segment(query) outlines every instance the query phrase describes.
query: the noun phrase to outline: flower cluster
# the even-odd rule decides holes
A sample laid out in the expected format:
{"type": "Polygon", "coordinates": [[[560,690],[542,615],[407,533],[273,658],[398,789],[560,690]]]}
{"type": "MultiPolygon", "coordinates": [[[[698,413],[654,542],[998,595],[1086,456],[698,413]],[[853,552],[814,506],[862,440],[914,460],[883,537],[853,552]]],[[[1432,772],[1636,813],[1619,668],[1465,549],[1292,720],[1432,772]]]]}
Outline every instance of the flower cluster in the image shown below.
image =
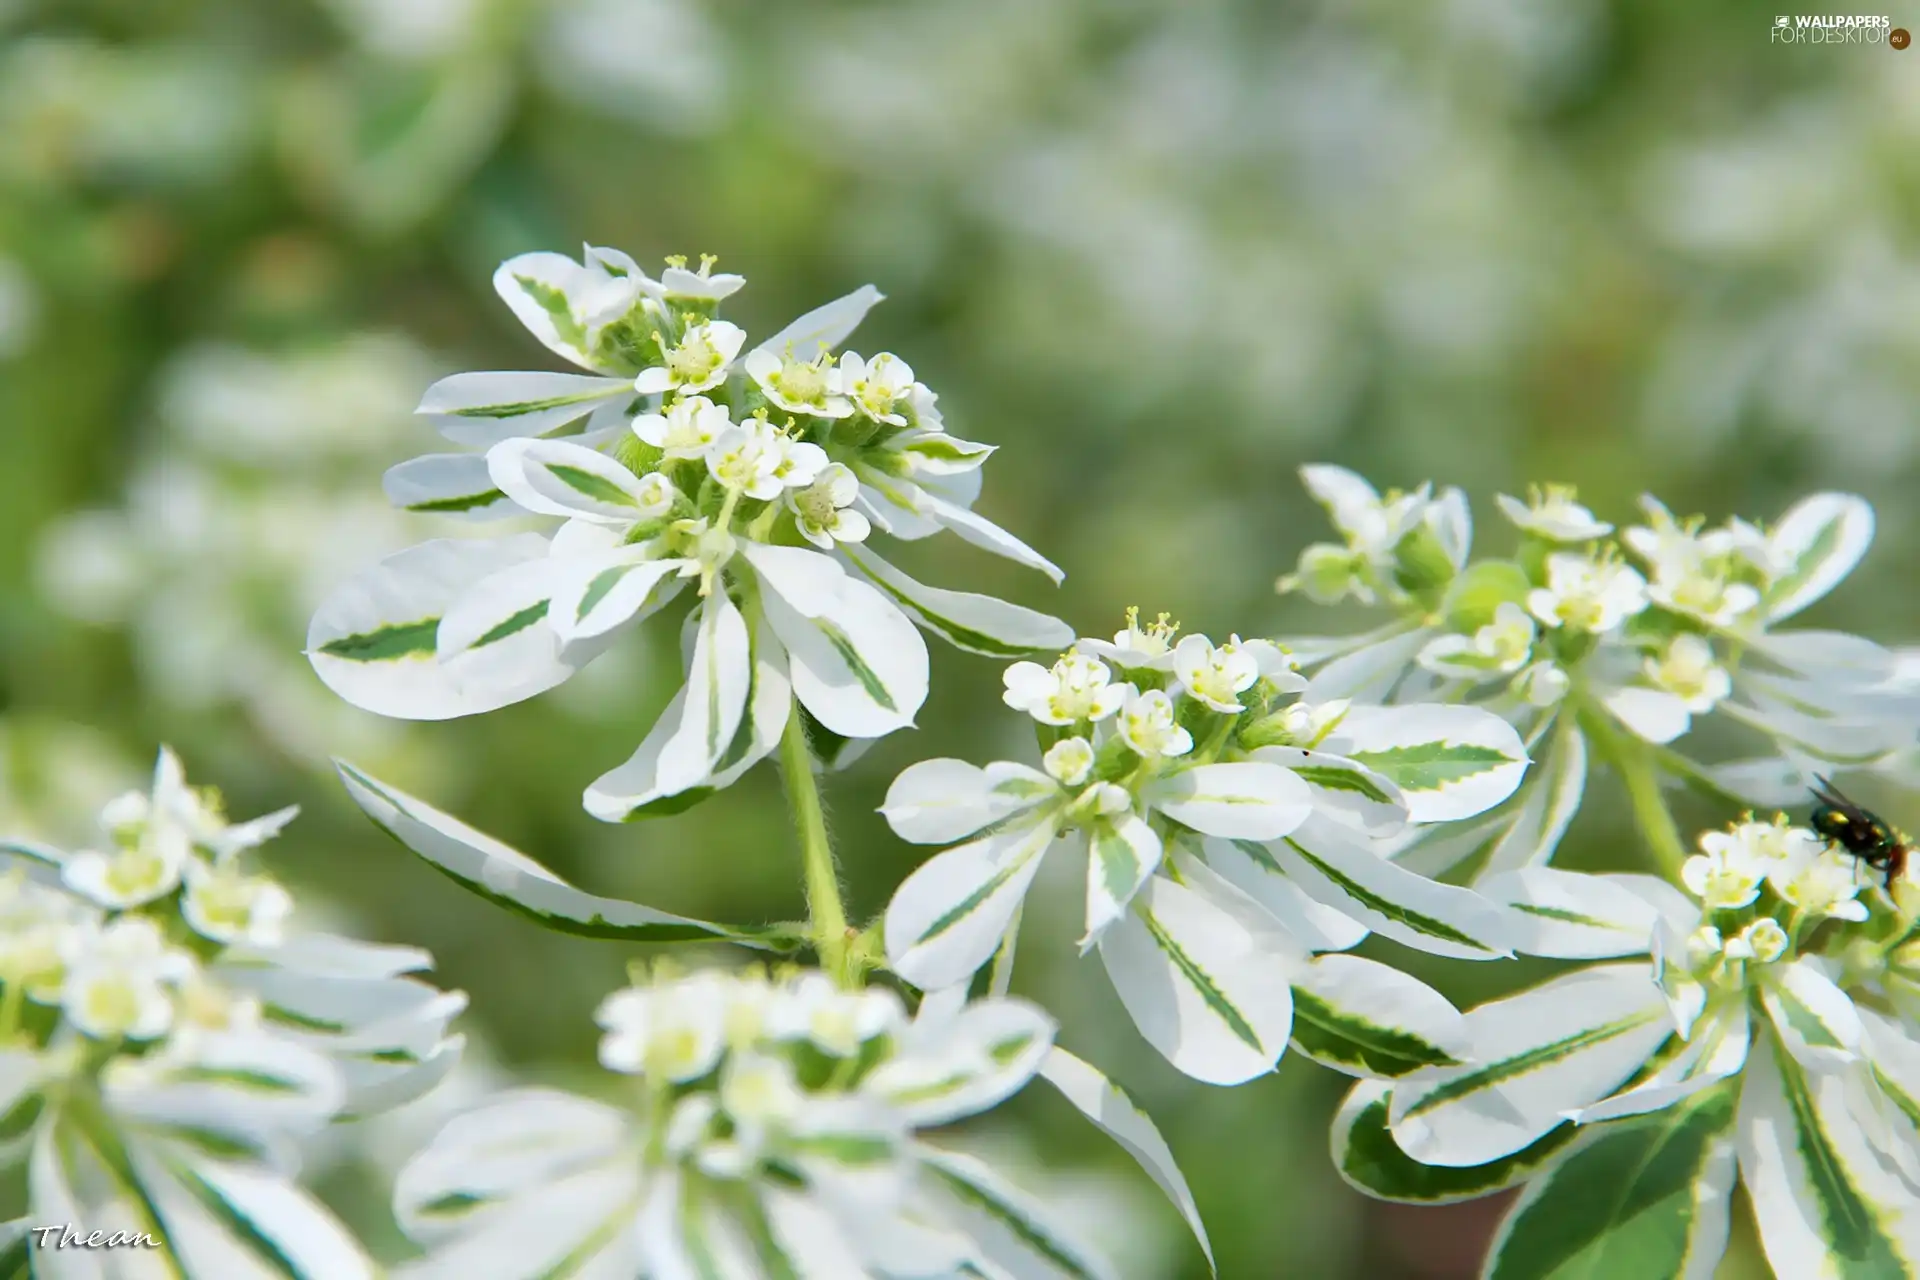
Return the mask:
{"type": "Polygon", "coordinates": [[[445,1029],[466,1001],[402,975],[427,965],[425,954],[285,931],[291,897],[270,879],[241,869],[241,856],[273,836],[294,814],[291,809],[238,825],[224,821],[216,794],[187,788],[176,757],[162,750],[151,791],[125,795],[106,806],[100,820],[114,851],[74,853],[20,841],[0,845],[8,867],[0,880],[0,1060],[4,1060],[7,1155],[27,1162],[31,1220],[157,1235],[185,1274],[224,1274],[269,1262],[305,1274],[372,1276],[373,1264],[331,1216],[291,1181],[299,1145],[338,1117],[377,1112],[424,1093],[452,1067],[461,1046],[445,1029]]]}
{"type": "MultiPolygon", "coordinates": [[[[1005,701],[1036,721],[1042,767],[1000,761],[981,769],[950,758],[917,763],[894,780],[883,810],[897,835],[916,843],[962,842],[926,862],[899,887],[885,915],[888,964],[906,980],[930,989],[964,980],[1011,943],[1022,901],[1049,849],[1069,841],[1087,854],[1084,951],[1096,948],[1141,1034],[1182,1070],[1202,1080],[1234,1084],[1273,1068],[1293,1033],[1292,987],[1314,988],[1308,953],[1351,949],[1372,929],[1429,952],[1485,959],[1508,954],[1496,915],[1474,895],[1407,872],[1382,857],[1376,842],[1413,825],[1467,818],[1503,801],[1519,783],[1528,759],[1516,732],[1498,716],[1475,708],[1308,703],[1293,657],[1271,641],[1180,635],[1164,616],[1143,628],[1136,610],[1113,640],[1082,640],[1049,668],[1025,661],[1007,669],[1005,701]]],[[[1329,1019],[1379,1016],[1412,979],[1372,963],[1344,957],[1345,990],[1322,994],[1329,1019]]]]}
{"type": "Polygon", "coordinates": [[[1336,1127],[1336,1153],[1351,1180],[1378,1194],[1425,1200],[1483,1194],[1532,1174],[1537,1180],[1509,1218],[1501,1245],[1532,1264],[1579,1241],[1550,1242],[1543,1230],[1600,1170],[1638,1156],[1675,1197],[1650,1211],[1689,1218],[1668,1244],[1675,1273],[1708,1274],[1726,1247],[1731,1189],[1736,1177],[1748,1188],[1768,1258],[1778,1276],[1825,1275],[1836,1256],[1862,1265],[1862,1274],[1908,1274],[1920,1261],[1920,1119],[1913,1106],[1920,1027],[1888,994],[1904,980],[1914,923],[1911,885],[1902,879],[1891,896],[1860,878],[1855,860],[1782,817],[1706,834],[1682,871],[1687,894],[1654,877],[1523,868],[1484,880],[1482,889],[1513,912],[1521,952],[1564,959],[1605,960],[1465,1014],[1475,1062],[1357,1088],[1336,1127]],[[1363,1171],[1387,1139],[1395,1156],[1363,1171]]]}
{"type": "Polygon", "coordinates": [[[1308,548],[1280,588],[1327,602],[1349,596],[1392,607],[1399,617],[1376,631],[1300,646],[1317,667],[1308,697],[1366,697],[1388,702],[1466,702],[1509,718],[1529,743],[1547,743],[1543,766],[1515,804],[1476,828],[1474,839],[1437,842],[1409,863],[1436,872],[1480,850],[1482,874],[1546,862],[1577,805],[1591,747],[1657,762],[1661,770],[1758,803],[1786,803],[1819,771],[1874,767],[1914,744],[1917,735],[1913,692],[1897,686],[1894,655],[1867,640],[1835,632],[1779,629],[1843,580],[1866,551],[1874,532],[1872,509],[1858,497],[1830,492],[1807,497],[1768,529],[1737,518],[1710,530],[1700,518],[1679,519],[1651,496],[1641,500],[1645,523],[1619,530],[1594,516],[1569,486],[1538,487],[1525,502],[1502,494],[1497,505],[1521,536],[1511,558],[1470,560],[1471,519],[1460,491],[1380,495],[1363,478],[1336,466],[1310,466],[1301,474],[1347,540],[1308,548]],[[1707,765],[1667,747],[1710,712],[1762,734],[1770,751],[1757,759],[1707,765]]]}
{"type": "Polygon", "coordinates": [[[899,1277],[1038,1274],[1043,1263],[1088,1276],[1110,1276],[1111,1268],[979,1159],[933,1146],[923,1134],[997,1106],[1043,1072],[1071,1097],[1099,1074],[1053,1047],[1054,1022],[1034,1005],[1001,997],[968,1002],[961,989],[927,996],[912,1019],[890,990],[841,990],[821,973],[679,972],[660,965],[647,981],[612,994],[599,1009],[601,1064],[632,1084],[617,1105],[541,1088],[503,1093],[454,1119],[399,1175],[395,1204],[401,1223],[430,1252],[411,1274],[426,1277],[484,1274],[504,1280],[569,1274],[899,1277]]]}
{"type": "Polygon", "coordinates": [[[555,687],[634,625],[690,589],[696,600],[686,686],[629,760],[588,789],[586,808],[612,822],[671,807],[727,785],[777,745],[797,704],[835,740],[870,740],[911,724],[927,693],[927,652],[914,624],[973,650],[1004,656],[1062,644],[1072,633],[1054,619],[998,600],[928,587],[901,573],[865,544],[874,530],[910,540],[944,530],[1059,579],[1053,564],[973,510],[989,448],[947,434],[933,394],[896,355],[832,354],[882,295],[869,286],[818,309],[748,350],[745,331],[717,314],[744,279],[672,259],[657,282],[623,253],[589,247],[582,262],[539,252],[503,264],[495,289],[540,341],[589,373],[472,373],[446,378],[429,389],[419,410],[470,452],[428,455],[392,469],[387,494],[404,508],[484,519],[530,515],[560,522],[552,532],[426,543],[392,557],[338,590],[313,618],[308,651],[323,680],[354,704],[402,719],[441,719],[494,709],[555,687]]]}

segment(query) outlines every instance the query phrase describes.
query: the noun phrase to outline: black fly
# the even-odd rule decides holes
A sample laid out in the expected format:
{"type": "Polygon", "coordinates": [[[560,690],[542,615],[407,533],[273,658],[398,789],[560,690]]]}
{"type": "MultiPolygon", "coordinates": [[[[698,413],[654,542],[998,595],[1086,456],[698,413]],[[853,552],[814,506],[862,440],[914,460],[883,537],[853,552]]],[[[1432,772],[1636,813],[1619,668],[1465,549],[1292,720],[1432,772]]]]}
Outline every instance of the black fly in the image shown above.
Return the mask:
{"type": "Polygon", "coordinates": [[[1886,885],[1890,891],[1894,879],[1903,873],[1910,848],[1904,837],[1874,813],[1848,799],[1825,777],[1816,776],[1817,786],[1812,790],[1817,802],[1811,813],[1810,824],[1815,832],[1870,867],[1883,871],[1886,885]]]}

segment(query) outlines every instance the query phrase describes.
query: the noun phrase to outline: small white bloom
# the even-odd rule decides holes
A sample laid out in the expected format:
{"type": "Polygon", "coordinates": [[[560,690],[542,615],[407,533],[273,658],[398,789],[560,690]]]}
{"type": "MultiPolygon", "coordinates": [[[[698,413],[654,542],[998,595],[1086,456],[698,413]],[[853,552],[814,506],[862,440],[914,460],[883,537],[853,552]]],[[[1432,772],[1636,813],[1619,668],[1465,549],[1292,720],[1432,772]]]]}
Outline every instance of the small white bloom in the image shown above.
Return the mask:
{"type": "Polygon", "coordinates": [[[292,898],[283,887],[267,876],[244,874],[231,862],[215,868],[195,859],[188,862],[185,871],[186,890],[181,903],[182,914],[195,931],[209,939],[224,943],[246,942],[264,947],[279,944],[293,906],[292,898]]]}
{"type": "Polygon", "coordinates": [[[777,498],[786,487],[778,472],[784,459],[776,444],[772,431],[764,422],[756,421],[730,427],[716,438],[706,454],[707,469],[714,480],[725,488],[738,491],[749,498],[765,502],[777,498]]]}
{"type": "MultiPolygon", "coordinates": [[[[1085,737],[1069,737],[1056,743],[1043,755],[1043,766],[1049,775],[1064,786],[1077,787],[1084,783],[1091,774],[1096,758],[1095,749],[1085,737]]],[[[1126,734],[1125,717],[1127,713],[1123,710],[1120,732],[1126,734]]]]}
{"type": "Polygon", "coordinates": [[[742,275],[727,273],[713,274],[712,269],[719,259],[703,253],[698,270],[688,270],[685,257],[669,257],[658,285],[659,296],[668,300],[681,299],[698,302],[719,302],[730,296],[744,286],[745,280],[742,275]]]}
{"type": "Polygon", "coordinates": [[[1694,633],[1683,633],[1673,638],[1663,656],[1646,660],[1643,669],[1649,681],[1656,687],[1680,697],[1690,713],[1699,714],[1709,712],[1731,693],[1732,683],[1729,673],[1716,662],[1712,645],[1704,638],[1694,633]]]}
{"type": "Polygon", "coordinates": [[[1237,712],[1243,709],[1237,696],[1256,683],[1260,675],[1257,658],[1243,648],[1237,635],[1232,636],[1227,644],[1215,648],[1205,635],[1192,634],[1183,638],[1175,648],[1172,668],[1187,694],[1218,712],[1237,712]]]}
{"type": "Polygon", "coordinates": [[[1287,745],[1309,747],[1316,745],[1335,727],[1346,714],[1351,704],[1350,699],[1332,699],[1314,704],[1299,699],[1279,710],[1279,723],[1287,745]]]}
{"type": "Polygon", "coordinates": [[[1729,626],[1758,606],[1762,595],[1754,585],[1733,578],[1743,561],[1749,567],[1770,554],[1763,534],[1744,522],[1729,523],[1728,528],[1700,533],[1700,520],[1678,522],[1665,507],[1649,495],[1641,499],[1650,524],[1627,529],[1621,536],[1628,546],[1652,567],[1653,577],[1647,596],[1657,605],[1716,626],[1729,626]]]}
{"type": "Polygon", "coordinates": [[[1496,495],[1496,502],[1502,512],[1511,522],[1524,531],[1546,540],[1559,543],[1577,543],[1603,537],[1612,531],[1613,525],[1596,519],[1590,510],[1576,500],[1576,490],[1571,486],[1550,484],[1532,489],[1526,503],[1504,494],[1496,495]]]}
{"type": "Polygon", "coordinates": [[[1527,606],[1534,616],[1547,627],[1564,627],[1596,634],[1611,632],[1630,617],[1642,612],[1648,605],[1645,580],[1633,569],[1615,561],[1557,552],[1547,558],[1548,586],[1530,591],[1527,606]]]}
{"type": "Polygon", "coordinates": [[[87,939],[83,951],[70,959],[60,1001],[67,1018],[82,1032],[95,1039],[152,1039],[165,1033],[173,1023],[174,1008],[167,986],[183,981],[196,970],[191,955],[167,943],[158,925],[144,916],[124,916],[87,939]]]}
{"type": "Polygon", "coordinates": [[[1504,601],[1498,607],[1492,620],[1477,629],[1472,637],[1447,635],[1437,637],[1424,647],[1418,659],[1422,666],[1444,676],[1470,678],[1513,674],[1526,665],[1537,633],[1533,619],[1516,604],[1504,601]]]}
{"type": "Polygon", "coordinates": [[[640,394],[664,394],[672,392],[688,397],[710,389],[722,382],[745,340],[745,331],[726,321],[715,320],[691,325],[673,347],[664,352],[662,364],[642,371],[634,380],[634,390],[640,394]]]}
{"type": "Polygon", "coordinates": [[[704,396],[691,396],[667,405],[663,414],[638,415],[632,420],[631,429],[639,439],[662,450],[667,459],[701,458],[715,439],[732,425],[727,406],[716,404],[704,396]]]}
{"type": "Polygon", "coordinates": [[[773,1010],[769,1031],[779,1039],[805,1039],[828,1056],[844,1059],[856,1055],[865,1043],[895,1030],[906,1020],[897,996],[882,989],[843,992],[825,974],[811,973],[804,975],[773,1010]]]}
{"type": "Polygon", "coordinates": [[[808,541],[824,550],[831,550],[836,543],[864,542],[872,530],[867,516],[852,507],[859,494],[859,481],[850,469],[838,462],[827,466],[812,484],[802,489],[788,489],[785,500],[795,519],[798,530],[808,541]]]}
{"type": "Polygon", "coordinates": [[[725,1008],[718,991],[706,989],[707,984],[690,981],[647,989],[629,988],[608,996],[596,1014],[596,1022],[609,1033],[602,1038],[599,1054],[601,1064],[611,1070],[632,1074],[657,1075],[677,1083],[698,1079],[712,1069],[724,1048],[725,1008]]]}
{"type": "Polygon", "coordinates": [[[774,455],[773,473],[786,489],[805,488],[814,484],[831,462],[824,449],[812,443],[795,439],[783,432],[774,431],[769,447],[774,455]]]}
{"type": "Polygon", "coordinates": [[[1130,693],[1116,723],[1117,732],[1130,749],[1147,759],[1183,756],[1192,750],[1193,742],[1190,733],[1176,722],[1174,703],[1163,690],[1151,690],[1141,694],[1130,693]]]}
{"type": "Polygon", "coordinates": [[[737,1053],[730,1055],[720,1079],[719,1105],[733,1122],[740,1145],[750,1154],[755,1153],[767,1131],[784,1128],[799,1115],[807,1100],[798,1083],[792,1066],[786,1059],[755,1053],[737,1053]]]}
{"type": "Polygon", "coordinates": [[[827,418],[845,418],[854,412],[853,403],[842,392],[842,371],[834,365],[830,353],[824,350],[812,361],[799,360],[789,351],[784,357],[760,348],[748,355],[746,371],[770,402],[788,412],[827,418]]]}
{"type": "Polygon", "coordinates": [[[1082,720],[1101,721],[1120,710],[1130,686],[1110,684],[1111,672],[1101,661],[1075,652],[1063,655],[1050,669],[1029,661],[1012,664],[1003,675],[1003,701],[1012,708],[1026,712],[1038,722],[1053,725],[1070,725],[1082,720]]]}
{"type": "Polygon", "coordinates": [[[1711,911],[1743,907],[1754,901],[1765,878],[1765,869],[1738,849],[1722,848],[1716,851],[1689,857],[1682,866],[1682,881],[1701,901],[1706,910],[1711,911]]]}
{"type": "Polygon", "coordinates": [[[1180,624],[1170,621],[1170,615],[1162,612],[1154,622],[1142,628],[1138,607],[1130,607],[1126,614],[1127,627],[1113,636],[1112,643],[1091,639],[1081,639],[1076,647],[1087,653],[1107,660],[1124,670],[1170,670],[1173,662],[1173,646],[1180,624]]]}
{"type": "Polygon", "coordinates": [[[901,401],[909,399],[915,385],[913,371],[907,363],[891,353],[879,353],[867,361],[850,351],[842,355],[839,364],[840,389],[867,416],[877,421],[899,426],[907,426],[907,418],[897,410],[901,401]]]}
{"type": "Polygon", "coordinates": [[[1824,849],[1814,856],[1788,864],[1792,871],[1769,877],[1783,900],[1813,917],[1863,921],[1868,918],[1868,906],[1855,898],[1861,886],[1857,861],[1836,850],[1824,849]]]}
{"type": "MultiPolygon", "coordinates": [[[[1790,939],[1778,921],[1770,917],[1762,917],[1748,925],[1735,939],[1743,955],[1763,964],[1772,963],[1784,956],[1790,944],[1790,939]]],[[[1727,949],[1729,955],[1734,954],[1734,942],[1730,942],[1727,949]]]]}
{"type": "Polygon", "coordinates": [[[183,831],[165,822],[149,825],[132,846],[107,854],[94,851],[79,851],[62,866],[62,878],[70,889],[108,909],[130,909],[158,899],[174,891],[180,883],[190,847],[183,831]]]}

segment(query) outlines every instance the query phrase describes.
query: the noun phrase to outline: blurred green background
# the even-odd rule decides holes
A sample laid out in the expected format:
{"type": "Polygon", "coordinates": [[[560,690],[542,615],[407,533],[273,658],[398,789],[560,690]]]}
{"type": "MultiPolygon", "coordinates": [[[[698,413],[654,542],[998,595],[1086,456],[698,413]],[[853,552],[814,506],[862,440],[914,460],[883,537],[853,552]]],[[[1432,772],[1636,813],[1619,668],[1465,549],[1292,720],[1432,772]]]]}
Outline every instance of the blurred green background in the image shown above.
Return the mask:
{"type": "MultiPolygon", "coordinates": [[[[381,839],[344,801],[324,762],[339,753],[518,845],[590,888],[709,918],[756,921],[800,912],[795,853],[770,769],[684,817],[610,829],[579,810],[580,789],[630,751],[677,674],[656,627],[553,695],[467,723],[384,723],[332,700],[299,654],[312,605],[335,581],[434,528],[391,513],[378,491],[383,466],[437,445],[408,413],[431,378],[458,369],[558,368],[490,293],[492,267],[514,252],[605,243],[642,259],[712,251],[751,282],[728,314],[757,333],[868,280],[888,293],[855,345],[899,352],[937,392],[954,432],[1000,445],[981,507],[1068,569],[1064,589],[946,539],[901,555],[937,583],[1005,595],[1106,634],[1133,603],[1219,636],[1340,626],[1271,590],[1323,523],[1293,474],[1303,461],[1342,461],[1384,485],[1461,483],[1476,500],[1483,539],[1504,539],[1487,499],[1533,480],[1567,480],[1616,521],[1650,488],[1679,510],[1771,518],[1801,491],[1844,486],[1876,503],[1882,536],[1863,572],[1815,620],[1892,641],[1915,633],[1913,483],[1920,437],[1920,50],[1771,44],[1771,15],[1724,0],[1445,0],[1429,6],[1058,0],[710,0],[0,0],[0,826],[81,841],[93,810],[169,741],[246,816],[297,798],[307,814],[268,856],[326,912],[373,936],[431,947],[444,982],[473,994],[466,1026],[499,1076],[574,1081],[592,1068],[594,1003],[623,977],[625,948],[551,937],[464,895],[381,839]]],[[[1063,863],[1030,910],[1017,987],[1064,1014],[1063,1043],[1109,1069],[1158,1119],[1193,1183],[1227,1277],[1470,1277],[1500,1206],[1396,1210],[1346,1191],[1324,1154],[1339,1078],[1289,1058],[1276,1078],[1227,1092],[1181,1080],[1136,1038],[1096,964],[1073,957],[1077,886],[1063,863]]],[[[987,760],[1031,749],[990,662],[939,649],[922,729],[883,742],[828,793],[857,912],[875,913],[916,858],[872,813],[894,773],[928,754],[987,760]]],[[[1033,1096],[973,1135],[1080,1217],[1136,1280],[1206,1274],[1145,1179],[1054,1098],[1033,1096]]],[[[315,1177],[382,1249],[381,1177],[409,1137],[349,1142],[315,1177]]],[[[1602,781],[1569,846],[1574,866],[1635,862],[1616,794],[1602,781]]],[[[1528,967],[1409,962],[1465,1004],[1537,977],[1528,967]]],[[[1723,1274],[1754,1274],[1746,1243],[1723,1274]]]]}

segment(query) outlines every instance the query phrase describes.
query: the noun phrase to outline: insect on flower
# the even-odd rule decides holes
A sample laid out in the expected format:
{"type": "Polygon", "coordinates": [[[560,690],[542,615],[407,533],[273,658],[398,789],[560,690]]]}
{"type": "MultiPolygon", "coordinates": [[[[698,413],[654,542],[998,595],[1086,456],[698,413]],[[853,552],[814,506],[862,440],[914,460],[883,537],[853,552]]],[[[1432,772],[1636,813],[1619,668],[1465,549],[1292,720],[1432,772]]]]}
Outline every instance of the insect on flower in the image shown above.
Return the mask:
{"type": "Polygon", "coordinates": [[[1903,873],[1911,847],[1902,833],[1898,832],[1877,815],[1848,799],[1825,776],[1816,776],[1817,787],[1812,790],[1817,802],[1810,815],[1810,825],[1817,834],[1838,845],[1866,865],[1883,871],[1887,888],[1891,890],[1894,879],[1903,873]]]}

